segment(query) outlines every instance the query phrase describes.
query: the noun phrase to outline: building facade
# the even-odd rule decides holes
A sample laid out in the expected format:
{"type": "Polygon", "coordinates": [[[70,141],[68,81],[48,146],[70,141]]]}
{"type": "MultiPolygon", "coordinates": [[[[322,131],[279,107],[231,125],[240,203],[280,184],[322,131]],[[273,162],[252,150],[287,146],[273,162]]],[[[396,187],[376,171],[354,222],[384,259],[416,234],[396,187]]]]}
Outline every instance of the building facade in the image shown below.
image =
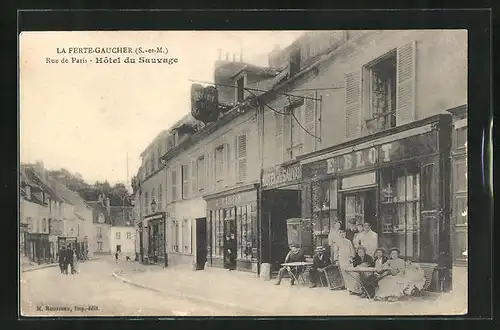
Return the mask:
{"type": "MultiPolygon", "coordinates": [[[[451,269],[449,219],[450,209],[450,170],[451,122],[446,109],[464,105],[467,101],[467,34],[463,31],[357,31],[317,32],[307,34],[282,52],[273,54],[269,61],[295,69],[281,91],[296,95],[292,97],[284,95],[269,103],[273,111],[266,110],[263,127],[263,167],[272,173],[280,168],[273,199],[287,201],[291,198],[284,195],[294,190],[295,201],[300,199],[302,217],[312,219],[314,239],[311,245],[323,244],[333,223],[339,220],[344,227],[349,221],[370,223],[379,236],[379,245],[385,247],[398,247],[407,258],[422,262],[437,263],[445,269],[440,278],[451,277],[446,272],[451,269]],[[293,175],[298,160],[302,169],[302,175],[293,175]]],[[[280,210],[285,208],[284,202],[269,209],[264,208],[262,228],[286,228],[280,210]]],[[[281,239],[287,237],[283,233],[263,232],[264,247],[274,246],[277,236],[281,239]]],[[[277,263],[283,252],[264,253],[271,263],[277,263]]]]}
{"type": "Polygon", "coordinates": [[[467,106],[467,31],[402,30],[398,31],[324,31],[306,33],[284,50],[276,50],[269,54],[269,69],[223,61],[216,64],[215,77],[218,101],[224,110],[217,120],[190,130],[183,120],[159,138],[167,141],[166,152],[157,151],[158,145],[149,148],[140,170],[160,164],[150,177],[141,181],[142,194],[138,201],[148,208],[151,200],[160,201],[165,223],[164,243],[169,256],[187,256],[187,262],[205,260],[207,265],[259,272],[261,263],[271,263],[271,270],[278,268],[287,252],[287,219],[296,218],[310,219],[313,227],[312,241],[307,248],[324,243],[332,225],[339,220],[344,228],[347,222],[369,223],[378,234],[380,247],[398,247],[406,258],[419,262],[439,265],[434,287],[445,289],[451,277],[452,241],[459,241],[460,230],[452,229],[454,204],[464,193],[460,190],[456,196],[450,191],[452,159],[452,119],[447,110],[467,106]]]}
{"type": "Polygon", "coordinates": [[[118,252],[124,256],[127,256],[133,260],[135,257],[135,232],[132,211],[134,207],[124,206],[110,206],[111,218],[110,239],[110,246],[113,253],[118,252]]]}
{"type": "Polygon", "coordinates": [[[110,210],[109,199],[101,195],[98,201],[86,201],[87,204],[92,207],[93,230],[92,231],[92,241],[95,242],[93,254],[112,254],[112,248],[110,240],[111,236],[111,219],[110,210]]]}

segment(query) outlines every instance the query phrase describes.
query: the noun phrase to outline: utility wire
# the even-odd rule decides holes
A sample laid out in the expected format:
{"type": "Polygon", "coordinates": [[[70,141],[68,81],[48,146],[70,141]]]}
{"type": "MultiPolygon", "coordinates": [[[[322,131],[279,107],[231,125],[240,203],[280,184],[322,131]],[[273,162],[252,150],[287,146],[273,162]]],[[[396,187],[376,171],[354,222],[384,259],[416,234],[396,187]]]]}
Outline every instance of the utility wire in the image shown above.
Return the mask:
{"type": "MultiPolygon", "coordinates": [[[[288,96],[299,97],[305,99],[309,99],[317,101],[321,100],[319,99],[313,98],[305,96],[294,95],[286,93],[278,92],[277,92],[273,90],[265,90],[245,87],[244,89],[248,91],[252,90],[253,91],[266,93],[267,92],[274,92],[274,93],[283,95],[288,96]]],[[[203,83],[208,84],[225,87],[236,88],[239,86],[221,84],[210,82],[201,81],[193,80],[189,79],[189,81],[197,83],[203,83]]],[[[310,89],[313,90],[315,89],[310,89]]]]}
{"type": "MultiPolygon", "coordinates": [[[[267,104],[264,104],[264,105],[274,112],[283,115],[291,115],[297,123],[301,129],[311,136],[318,140],[320,143],[321,141],[321,137],[319,137],[308,131],[300,122],[297,118],[294,113],[294,109],[292,108],[289,113],[283,112],[281,112],[275,109],[267,104]]],[[[248,92],[252,94],[254,96],[256,96],[252,91],[248,90],[248,92]]],[[[290,94],[288,97],[290,103],[291,103],[290,94]]],[[[301,96],[297,96],[295,97],[299,97],[301,96]]]]}

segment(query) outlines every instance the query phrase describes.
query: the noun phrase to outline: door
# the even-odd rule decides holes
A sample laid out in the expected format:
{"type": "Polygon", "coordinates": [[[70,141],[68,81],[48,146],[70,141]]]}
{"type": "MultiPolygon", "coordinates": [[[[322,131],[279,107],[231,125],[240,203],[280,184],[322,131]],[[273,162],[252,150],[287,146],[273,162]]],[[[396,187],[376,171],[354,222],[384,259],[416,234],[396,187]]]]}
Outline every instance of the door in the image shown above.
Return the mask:
{"type": "Polygon", "coordinates": [[[116,245],[116,251],[117,253],[121,253],[121,245],[116,245]]]}
{"type": "Polygon", "coordinates": [[[203,270],[207,259],[207,221],[206,217],[202,218],[197,218],[196,221],[196,270],[203,270]]]}
{"type": "Polygon", "coordinates": [[[377,208],[376,189],[370,189],[368,190],[364,190],[345,193],[342,199],[343,201],[344,225],[346,226],[349,221],[354,221],[358,224],[369,223],[373,231],[377,231],[377,208]]]}
{"type": "Polygon", "coordinates": [[[223,209],[224,229],[224,260],[225,268],[232,269],[236,269],[236,251],[237,247],[236,236],[236,223],[235,219],[236,207],[224,210],[223,209]]]}

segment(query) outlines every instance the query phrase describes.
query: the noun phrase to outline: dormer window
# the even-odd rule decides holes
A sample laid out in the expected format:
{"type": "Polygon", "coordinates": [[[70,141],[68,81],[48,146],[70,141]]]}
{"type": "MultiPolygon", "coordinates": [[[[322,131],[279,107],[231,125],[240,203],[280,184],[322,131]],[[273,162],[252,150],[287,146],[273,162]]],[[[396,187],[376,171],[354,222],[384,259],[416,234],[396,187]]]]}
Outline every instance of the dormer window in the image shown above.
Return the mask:
{"type": "Polygon", "coordinates": [[[242,102],[244,99],[244,94],[245,80],[245,76],[240,76],[236,81],[236,101],[238,102],[242,102]]]}
{"type": "Polygon", "coordinates": [[[289,67],[289,76],[291,77],[295,75],[296,73],[300,71],[300,67],[301,63],[300,62],[301,58],[301,54],[300,47],[292,52],[290,56],[289,67]]]}
{"type": "Polygon", "coordinates": [[[27,199],[31,199],[31,186],[27,185],[26,187],[25,185],[25,190],[27,199]]]}

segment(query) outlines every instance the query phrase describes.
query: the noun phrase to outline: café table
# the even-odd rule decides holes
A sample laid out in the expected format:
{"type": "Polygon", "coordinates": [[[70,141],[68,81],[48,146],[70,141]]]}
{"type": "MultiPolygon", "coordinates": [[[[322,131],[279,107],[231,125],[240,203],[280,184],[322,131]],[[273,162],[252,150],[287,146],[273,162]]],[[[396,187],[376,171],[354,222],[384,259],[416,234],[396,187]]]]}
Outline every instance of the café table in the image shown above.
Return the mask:
{"type": "Polygon", "coordinates": [[[299,283],[301,279],[305,284],[307,282],[306,281],[303,276],[303,272],[313,265],[313,263],[311,262],[290,262],[288,263],[284,263],[280,265],[284,267],[285,267],[291,279],[292,279],[298,283],[299,283]]]}
{"type": "MultiPolygon", "coordinates": [[[[377,270],[377,268],[373,267],[366,267],[359,266],[355,267],[348,267],[344,269],[350,276],[349,272],[363,273],[367,274],[376,272],[377,270]]],[[[366,294],[368,299],[372,299],[371,298],[365,286],[362,282],[363,281],[359,281],[354,277],[353,277],[356,281],[357,282],[361,285],[362,289],[366,294]]]]}

